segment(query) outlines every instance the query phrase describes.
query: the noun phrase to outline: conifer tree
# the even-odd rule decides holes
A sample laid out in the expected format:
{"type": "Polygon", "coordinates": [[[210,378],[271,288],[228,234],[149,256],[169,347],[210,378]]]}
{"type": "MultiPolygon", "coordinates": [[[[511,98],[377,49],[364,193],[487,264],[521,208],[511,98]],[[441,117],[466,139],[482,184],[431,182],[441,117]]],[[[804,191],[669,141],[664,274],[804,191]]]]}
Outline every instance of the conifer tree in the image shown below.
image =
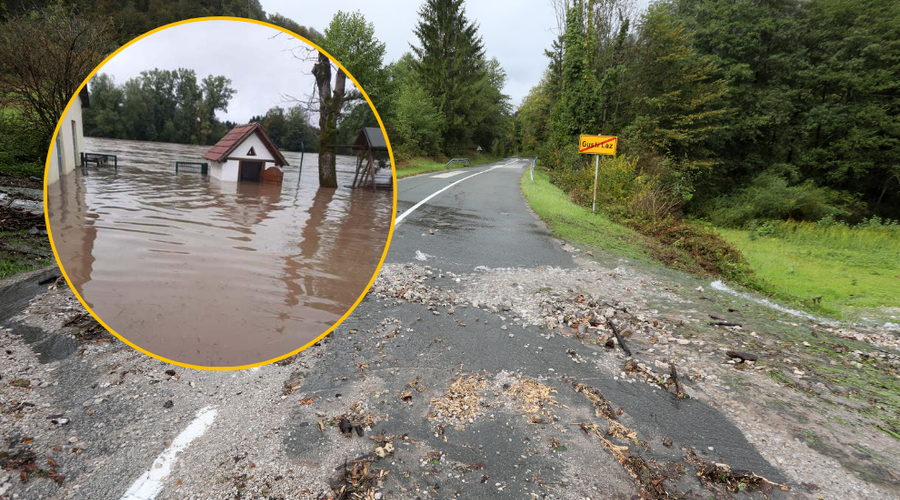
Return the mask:
{"type": "Polygon", "coordinates": [[[442,133],[446,152],[451,154],[462,150],[469,145],[476,124],[472,115],[473,105],[478,100],[485,63],[482,39],[477,33],[477,25],[466,18],[462,0],[426,0],[419,12],[420,19],[414,31],[420,43],[420,47],[410,46],[418,58],[413,67],[425,91],[431,95],[440,113],[444,116],[442,133]]]}

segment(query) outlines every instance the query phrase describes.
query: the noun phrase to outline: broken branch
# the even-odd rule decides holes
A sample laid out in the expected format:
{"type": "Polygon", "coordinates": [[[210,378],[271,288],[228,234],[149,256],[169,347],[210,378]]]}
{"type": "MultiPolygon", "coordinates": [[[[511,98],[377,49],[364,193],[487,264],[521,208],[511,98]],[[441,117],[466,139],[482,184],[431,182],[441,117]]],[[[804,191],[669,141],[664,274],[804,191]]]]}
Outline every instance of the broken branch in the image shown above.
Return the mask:
{"type": "Polygon", "coordinates": [[[682,384],[678,378],[676,369],[675,364],[670,362],[669,364],[670,368],[670,373],[673,381],[674,381],[678,398],[685,398],[686,396],[682,384]]]}
{"type": "Polygon", "coordinates": [[[632,355],[630,351],[623,341],[623,340],[618,330],[612,321],[613,320],[608,320],[608,324],[611,328],[617,340],[619,345],[628,357],[632,355]]]}
{"type": "Polygon", "coordinates": [[[730,358],[739,358],[742,362],[747,361],[751,361],[755,362],[758,358],[758,356],[751,354],[738,351],[734,350],[727,350],[726,355],[730,358]]]}

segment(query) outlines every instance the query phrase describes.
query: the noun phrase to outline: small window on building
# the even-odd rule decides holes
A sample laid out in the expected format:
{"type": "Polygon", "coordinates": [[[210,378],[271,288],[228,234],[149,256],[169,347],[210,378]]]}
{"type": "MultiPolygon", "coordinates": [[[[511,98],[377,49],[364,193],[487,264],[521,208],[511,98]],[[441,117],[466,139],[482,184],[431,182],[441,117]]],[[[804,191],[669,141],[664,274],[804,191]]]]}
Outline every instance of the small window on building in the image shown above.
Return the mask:
{"type": "Polygon", "coordinates": [[[251,146],[250,150],[247,152],[247,156],[256,156],[256,155],[254,147],[251,146]]]}

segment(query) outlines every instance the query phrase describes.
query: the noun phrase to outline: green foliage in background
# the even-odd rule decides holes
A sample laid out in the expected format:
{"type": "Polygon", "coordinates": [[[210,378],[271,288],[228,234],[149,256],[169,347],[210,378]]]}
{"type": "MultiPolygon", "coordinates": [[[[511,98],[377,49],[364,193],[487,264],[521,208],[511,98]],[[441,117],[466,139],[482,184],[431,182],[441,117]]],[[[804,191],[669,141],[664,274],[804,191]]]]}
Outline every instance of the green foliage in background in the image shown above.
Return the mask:
{"type": "Polygon", "coordinates": [[[846,218],[851,214],[846,207],[846,200],[842,199],[841,193],[827,188],[819,187],[809,180],[793,186],[784,178],[768,171],[757,176],[748,186],[739,189],[726,196],[716,198],[708,211],[710,221],[721,227],[742,227],[760,220],[805,220],[816,221],[826,218],[846,218]]]}
{"type": "MultiPolygon", "coordinates": [[[[627,0],[579,0],[553,3],[565,16],[561,36],[546,53],[550,59],[545,76],[520,105],[510,137],[519,151],[537,153],[543,163],[559,170],[582,170],[582,162],[566,151],[581,133],[619,135],[619,152],[637,160],[637,175],[653,180],[649,197],[625,203],[649,217],[665,218],[678,213],[736,227],[764,218],[816,220],[827,216],[853,223],[867,216],[900,217],[900,12],[900,4],[870,0],[851,2],[836,0],[775,0],[770,2],[699,0],[665,0],[652,4],[644,13],[635,12],[627,0]]],[[[571,173],[557,172],[553,180],[566,190],[578,189],[571,173]]]]}
{"type": "Polygon", "coordinates": [[[90,84],[91,106],[83,110],[84,122],[84,132],[86,136],[194,144],[213,144],[225,134],[230,127],[216,118],[215,111],[226,111],[229,102],[236,92],[231,86],[231,81],[223,76],[210,75],[198,81],[195,70],[180,68],[175,70],[155,69],[142,71],[140,76],[130,79],[122,85],[116,85],[110,76],[103,74],[95,75],[90,84]]]}
{"type": "MultiPolygon", "coordinates": [[[[501,93],[506,76],[496,59],[490,60],[486,58],[481,37],[477,32],[477,25],[466,17],[462,0],[426,0],[419,11],[419,21],[414,29],[419,44],[412,47],[414,54],[411,62],[414,78],[434,104],[442,118],[435,124],[440,126],[440,153],[455,155],[479,145],[486,150],[495,148],[497,139],[502,138],[510,110],[507,96],[501,93]]],[[[410,130],[410,123],[402,123],[404,117],[397,115],[399,131],[410,130]]],[[[416,86],[407,85],[404,90],[416,92],[416,86]]]]}
{"type": "Polygon", "coordinates": [[[282,150],[293,151],[315,151],[318,147],[318,138],[316,132],[310,125],[308,113],[303,105],[295,105],[286,109],[279,107],[274,107],[268,110],[265,115],[252,117],[249,121],[260,123],[274,143],[282,150]]]}

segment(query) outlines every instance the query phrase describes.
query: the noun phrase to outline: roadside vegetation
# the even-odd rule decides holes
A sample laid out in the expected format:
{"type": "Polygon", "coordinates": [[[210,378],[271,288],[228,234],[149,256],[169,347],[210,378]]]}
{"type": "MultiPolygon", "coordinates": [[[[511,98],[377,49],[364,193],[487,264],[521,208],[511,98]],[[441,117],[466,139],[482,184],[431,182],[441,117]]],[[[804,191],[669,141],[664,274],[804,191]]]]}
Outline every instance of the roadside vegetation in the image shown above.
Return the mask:
{"type": "Polygon", "coordinates": [[[534,183],[526,172],[519,183],[523,193],[532,209],[548,226],[558,238],[579,246],[585,251],[606,251],[629,258],[645,261],[653,260],[647,246],[649,240],[636,232],[612,221],[608,214],[601,212],[594,214],[590,209],[575,203],[561,189],[550,182],[547,172],[542,169],[536,169],[534,183]]]}
{"type": "Polygon", "coordinates": [[[544,77],[530,92],[517,110],[510,137],[518,152],[536,154],[549,170],[549,180],[577,204],[589,208],[593,202],[594,156],[578,154],[578,134],[618,136],[617,157],[601,157],[596,204],[611,220],[655,241],[661,249],[650,253],[658,260],[684,268],[687,255],[701,271],[824,312],[838,314],[852,307],[878,307],[892,303],[884,297],[900,295],[900,285],[878,276],[896,276],[897,236],[892,230],[871,228],[873,219],[888,227],[900,214],[900,117],[894,111],[900,103],[900,68],[894,62],[900,55],[900,6],[869,0],[852,7],[838,0],[721,3],[714,0],[663,0],[641,12],[632,0],[555,0],[559,38],[545,52],[549,60],[544,77]]]}
{"type": "Polygon", "coordinates": [[[721,236],[741,249],[751,267],[766,285],[766,289],[780,298],[799,301],[807,307],[851,319],[874,314],[890,320],[889,310],[893,308],[893,317],[900,317],[900,296],[897,283],[900,278],[900,224],[873,218],[855,226],[824,220],[817,223],[803,222],[767,222],[751,225],[746,229],[719,229],[721,236]]]}
{"type": "Polygon", "coordinates": [[[0,280],[24,272],[42,268],[53,264],[52,251],[47,237],[38,233],[30,233],[27,229],[17,231],[0,231],[0,280]]]}

